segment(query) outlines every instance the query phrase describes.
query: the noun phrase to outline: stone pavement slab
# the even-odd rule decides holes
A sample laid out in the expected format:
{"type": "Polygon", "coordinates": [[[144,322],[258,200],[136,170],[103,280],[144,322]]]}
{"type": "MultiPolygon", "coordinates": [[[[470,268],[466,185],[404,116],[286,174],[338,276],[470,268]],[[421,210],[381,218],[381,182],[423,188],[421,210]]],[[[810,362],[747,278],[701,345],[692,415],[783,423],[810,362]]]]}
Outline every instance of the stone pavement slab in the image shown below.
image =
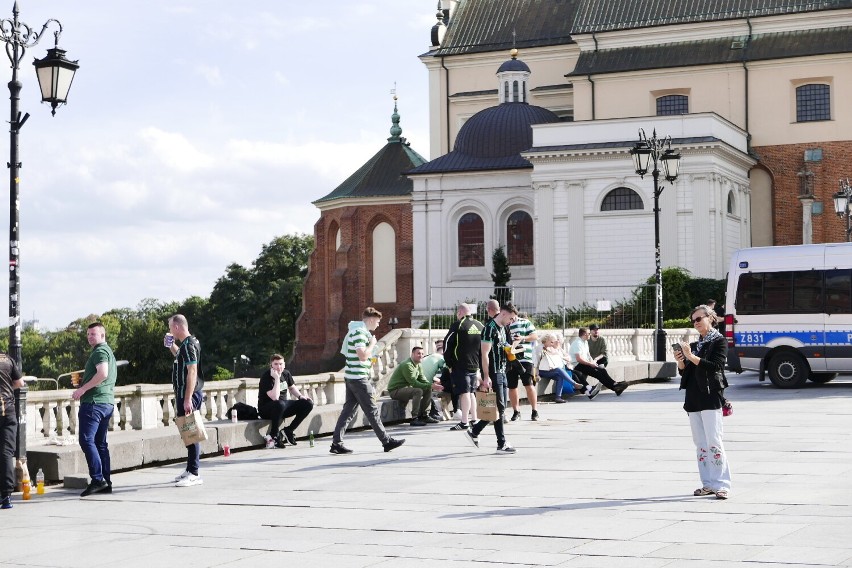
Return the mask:
{"type": "Polygon", "coordinates": [[[0,511],[0,566],[143,568],[184,564],[194,567],[252,567],[275,565],[333,568],[419,568],[560,566],[569,568],[618,567],[728,568],[733,564],[761,568],[795,568],[799,566],[852,566],[852,418],[852,376],[787,392],[757,382],[753,373],[730,377],[728,396],[735,404],[735,415],[725,419],[725,440],[733,471],[733,487],[729,501],[691,497],[698,481],[688,424],[676,382],[633,385],[620,398],[605,390],[594,402],[580,396],[563,405],[541,404],[542,422],[522,421],[506,425],[508,439],[519,449],[515,456],[496,455],[493,428],[484,431],[477,451],[446,423],[422,428],[392,426],[392,435],[408,439],[403,447],[385,454],[371,431],[349,432],[345,442],[356,452],[346,457],[328,454],[329,438],[280,450],[251,450],[202,460],[203,486],[175,489],[172,479],[183,469],[181,463],[114,474],[115,493],[79,499],[78,492],[50,486],[46,494],[23,503],[17,495],[12,511],[0,511]]]}

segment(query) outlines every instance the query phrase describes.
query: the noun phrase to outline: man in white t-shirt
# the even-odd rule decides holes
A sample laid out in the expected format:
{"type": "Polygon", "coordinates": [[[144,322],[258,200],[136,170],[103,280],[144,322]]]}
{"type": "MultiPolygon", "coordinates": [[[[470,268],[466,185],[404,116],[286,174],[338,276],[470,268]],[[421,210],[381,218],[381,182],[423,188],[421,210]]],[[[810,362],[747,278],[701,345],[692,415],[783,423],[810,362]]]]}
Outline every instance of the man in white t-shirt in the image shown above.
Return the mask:
{"type": "Polygon", "coordinates": [[[612,390],[619,396],[629,386],[627,382],[616,382],[611,378],[606,369],[598,365],[591,356],[589,351],[588,344],[589,330],[583,327],[578,330],[578,338],[573,341],[568,352],[575,371],[594,377],[604,385],[612,390]]]}

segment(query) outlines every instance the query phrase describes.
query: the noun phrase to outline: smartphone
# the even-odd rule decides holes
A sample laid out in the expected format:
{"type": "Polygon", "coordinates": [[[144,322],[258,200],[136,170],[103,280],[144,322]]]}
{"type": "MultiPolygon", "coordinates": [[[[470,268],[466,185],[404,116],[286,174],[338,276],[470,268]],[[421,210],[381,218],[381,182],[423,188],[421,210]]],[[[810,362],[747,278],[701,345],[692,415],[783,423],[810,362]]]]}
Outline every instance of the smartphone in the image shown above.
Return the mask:
{"type": "Polygon", "coordinates": [[[672,346],[672,350],[678,352],[682,352],[682,346],[678,343],[673,343],[672,346]]]}

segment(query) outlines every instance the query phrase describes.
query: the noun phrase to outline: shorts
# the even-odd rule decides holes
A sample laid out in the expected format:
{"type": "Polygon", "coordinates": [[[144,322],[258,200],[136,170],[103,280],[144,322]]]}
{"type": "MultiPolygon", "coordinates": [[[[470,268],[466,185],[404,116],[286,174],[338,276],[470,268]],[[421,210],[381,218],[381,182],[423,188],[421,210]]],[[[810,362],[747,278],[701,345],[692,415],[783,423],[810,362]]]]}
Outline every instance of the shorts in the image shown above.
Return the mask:
{"type": "Polygon", "coordinates": [[[525,386],[532,386],[532,375],[533,365],[531,361],[517,361],[510,362],[507,368],[507,380],[509,389],[517,389],[519,380],[525,386]]]}
{"type": "Polygon", "coordinates": [[[475,391],[477,380],[476,381],[477,371],[468,371],[465,369],[459,369],[457,372],[454,368],[451,375],[452,381],[452,393],[457,396],[464,394],[472,393],[475,391]]]}

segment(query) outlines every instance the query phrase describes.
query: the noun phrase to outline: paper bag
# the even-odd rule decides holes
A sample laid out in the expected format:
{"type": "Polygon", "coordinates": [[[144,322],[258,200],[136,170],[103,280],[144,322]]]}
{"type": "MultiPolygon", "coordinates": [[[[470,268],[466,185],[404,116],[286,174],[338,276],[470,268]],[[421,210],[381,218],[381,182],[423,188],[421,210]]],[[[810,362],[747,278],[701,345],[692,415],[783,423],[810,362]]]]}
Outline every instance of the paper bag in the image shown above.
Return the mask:
{"type": "Polygon", "coordinates": [[[175,423],[181,436],[183,443],[187,446],[205,441],[209,438],[205,428],[201,414],[199,410],[195,410],[190,414],[186,416],[179,416],[175,418],[175,423]]]}
{"type": "Polygon", "coordinates": [[[492,391],[486,392],[480,391],[476,391],[477,415],[478,420],[495,421],[498,419],[496,393],[492,391]]]}

